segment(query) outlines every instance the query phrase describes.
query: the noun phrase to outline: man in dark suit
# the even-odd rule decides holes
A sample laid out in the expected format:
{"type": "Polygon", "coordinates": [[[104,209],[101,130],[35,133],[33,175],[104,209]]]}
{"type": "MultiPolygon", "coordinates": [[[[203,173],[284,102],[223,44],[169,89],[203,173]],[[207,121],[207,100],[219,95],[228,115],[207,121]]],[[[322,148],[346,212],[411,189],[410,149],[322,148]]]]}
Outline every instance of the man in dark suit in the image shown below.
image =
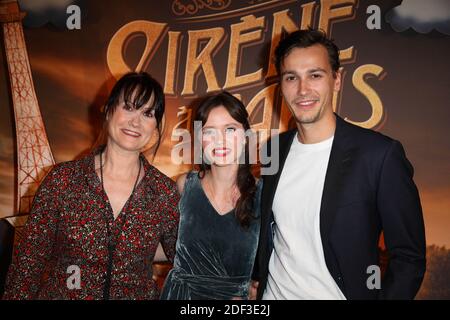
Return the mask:
{"type": "Polygon", "coordinates": [[[339,55],[337,46],[320,31],[311,29],[293,32],[281,41],[275,52],[282,94],[294,118],[297,128],[279,135],[279,169],[275,174],[263,176],[262,211],[261,233],[255,270],[259,282],[254,281],[253,296],[257,288],[257,299],[413,299],[420,287],[425,271],[425,241],[423,217],[418,192],[413,180],[413,168],[407,159],[400,143],[382,134],[347,123],[333,112],[332,103],[333,93],[339,90],[341,83],[339,55]],[[378,244],[382,230],[389,255],[389,261],[384,277],[380,281],[378,244]]]}

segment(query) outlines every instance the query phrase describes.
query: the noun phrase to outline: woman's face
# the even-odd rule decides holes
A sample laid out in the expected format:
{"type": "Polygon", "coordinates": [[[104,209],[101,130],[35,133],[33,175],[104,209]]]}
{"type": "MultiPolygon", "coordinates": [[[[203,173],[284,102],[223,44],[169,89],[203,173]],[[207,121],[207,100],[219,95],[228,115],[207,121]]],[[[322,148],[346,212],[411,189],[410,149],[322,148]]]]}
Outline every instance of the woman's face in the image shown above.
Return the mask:
{"type": "Polygon", "coordinates": [[[154,110],[149,111],[153,103],[154,98],[153,94],[149,101],[139,109],[136,109],[130,104],[125,103],[122,98],[117,106],[114,113],[107,118],[108,136],[108,144],[112,143],[124,150],[131,151],[141,151],[149,142],[157,126],[157,122],[154,114],[154,110]]]}
{"type": "Polygon", "coordinates": [[[220,166],[224,166],[237,163],[243,151],[245,143],[245,134],[243,125],[233,118],[229,113],[226,108],[222,106],[219,106],[212,109],[209,114],[206,122],[202,128],[202,146],[205,162],[212,165],[220,166]]]}

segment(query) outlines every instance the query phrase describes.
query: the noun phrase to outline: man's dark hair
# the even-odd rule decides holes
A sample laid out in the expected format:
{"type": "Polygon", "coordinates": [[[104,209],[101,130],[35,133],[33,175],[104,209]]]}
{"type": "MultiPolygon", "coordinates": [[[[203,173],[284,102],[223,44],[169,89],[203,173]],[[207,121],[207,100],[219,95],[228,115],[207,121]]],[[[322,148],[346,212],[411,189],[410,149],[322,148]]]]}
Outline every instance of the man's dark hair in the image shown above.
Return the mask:
{"type": "Polygon", "coordinates": [[[275,50],[275,64],[278,74],[280,75],[281,64],[282,64],[286,56],[295,48],[307,48],[317,44],[324,46],[327,50],[330,64],[333,71],[334,76],[340,67],[339,50],[332,39],[328,39],[324,31],[310,28],[307,30],[299,30],[291,33],[282,39],[275,50]]]}

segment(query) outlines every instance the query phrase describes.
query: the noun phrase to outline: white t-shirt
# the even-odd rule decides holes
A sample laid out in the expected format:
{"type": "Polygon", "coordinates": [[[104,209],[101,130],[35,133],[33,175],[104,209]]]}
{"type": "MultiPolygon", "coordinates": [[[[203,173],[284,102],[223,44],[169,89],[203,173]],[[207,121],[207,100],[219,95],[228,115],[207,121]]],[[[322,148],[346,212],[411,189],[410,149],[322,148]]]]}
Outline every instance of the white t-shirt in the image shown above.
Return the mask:
{"type": "Polygon", "coordinates": [[[317,144],[303,144],[298,141],[298,134],[294,139],[285,163],[277,188],[272,207],[275,222],[274,231],[274,249],[270,258],[268,280],[263,299],[297,299],[346,300],[344,296],[329,272],[325,261],[320,232],[320,214],[321,202],[325,178],[334,136],[317,144]]]}

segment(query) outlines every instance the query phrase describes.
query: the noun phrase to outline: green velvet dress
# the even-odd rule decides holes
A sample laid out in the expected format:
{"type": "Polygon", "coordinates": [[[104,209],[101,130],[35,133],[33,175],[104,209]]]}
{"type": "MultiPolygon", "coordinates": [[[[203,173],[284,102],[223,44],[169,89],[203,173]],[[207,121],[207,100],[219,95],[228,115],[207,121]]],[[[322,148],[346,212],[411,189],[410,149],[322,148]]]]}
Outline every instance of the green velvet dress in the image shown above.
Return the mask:
{"type": "Polygon", "coordinates": [[[223,215],[219,214],[211,204],[202,187],[197,172],[192,171],[187,176],[182,196],[179,203],[180,221],[173,269],[169,272],[160,299],[190,300],[209,299],[230,299],[238,297],[246,300],[248,293],[248,288],[256,255],[260,225],[260,199],[262,186],[260,181],[257,185],[257,190],[254,202],[254,214],[256,218],[246,230],[242,228],[236,218],[233,210],[223,215]]]}

